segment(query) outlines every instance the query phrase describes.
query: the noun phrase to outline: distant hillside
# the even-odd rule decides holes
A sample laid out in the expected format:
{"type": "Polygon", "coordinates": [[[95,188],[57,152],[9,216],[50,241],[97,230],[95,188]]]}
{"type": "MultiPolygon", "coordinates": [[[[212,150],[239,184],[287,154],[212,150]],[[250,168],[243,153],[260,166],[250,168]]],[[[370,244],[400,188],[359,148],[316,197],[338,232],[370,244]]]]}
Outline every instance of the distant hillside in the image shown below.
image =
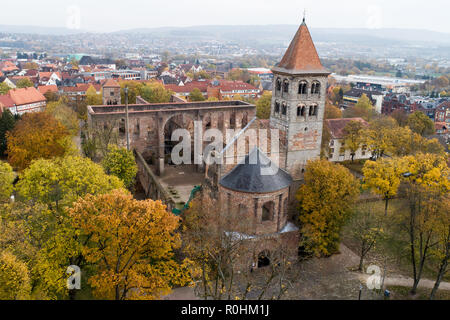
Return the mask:
{"type": "Polygon", "coordinates": [[[86,31],[80,30],[74,30],[66,28],[50,27],[25,26],[8,25],[0,25],[0,32],[7,33],[29,34],[50,35],[69,35],[83,33],[86,31]]]}
{"type": "MultiPolygon", "coordinates": [[[[132,33],[148,34],[153,36],[162,37],[172,37],[177,38],[184,37],[241,41],[263,39],[268,42],[285,42],[291,40],[297,29],[298,25],[269,25],[247,26],[215,26],[172,27],[140,29],[127,30],[116,32],[121,34],[132,33]]],[[[310,28],[314,41],[334,42],[349,42],[360,41],[369,42],[388,43],[401,41],[406,42],[450,44],[450,34],[418,29],[363,29],[341,28],[310,28]]]]}

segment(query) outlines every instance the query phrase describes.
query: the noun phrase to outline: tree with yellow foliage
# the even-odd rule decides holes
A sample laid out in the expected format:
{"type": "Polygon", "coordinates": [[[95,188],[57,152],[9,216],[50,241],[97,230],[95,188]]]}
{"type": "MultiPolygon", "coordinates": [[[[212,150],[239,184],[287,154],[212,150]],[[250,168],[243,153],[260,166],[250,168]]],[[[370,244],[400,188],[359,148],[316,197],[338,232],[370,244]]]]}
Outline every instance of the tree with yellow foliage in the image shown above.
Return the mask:
{"type": "Polygon", "coordinates": [[[401,182],[401,176],[404,172],[404,168],[402,168],[401,163],[397,158],[389,159],[382,158],[377,161],[367,161],[364,165],[363,170],[364,177],[363,181],[365,187],[382,196],[385,203],[385,217],[388,213],[388,201],[396,196],[401,182]]]}
{"type": "Polygon", "coordinates": [[[325,108],[325,116],[324,114],[325,119],[335,119],[342,118],[342,111],[338,108],[329,103],[326,103],[325,108]]]}
{"type": "Polygon", "coordinates": [[[64,125],[71,135],[77,136],[80,129],[77,114],[67,105],[69,100],[65,97],[61,97],[58,101],[54,102],[48,102],[45,112],[52,115],[56,120],[60,121],[60,123],[64,125]]]}
{"type": "Polygon", "coordinates": [[[86,104],[89,105],[102,105],[103,103],[103,98],[101,92],[99,95],[97,92],[95,88],[91,85],[86,92],[86,104]]]}
{"type": "Polygon", "coordinates": [[[359,184],[349,170],[338,164],[334,164],[326,160],[308,161],[305,176],[305,184],[301,186],[297,193],[296,197],[299,202],[299,207],[300,211],[299,218],[303,239],[301,244],[306,250],[318,256],[329,256],[339,251],[340,236],[341,228],[351,214],[351,209],[359,194],[359,184]]]}
{"type": "Polygon", "coordinates": [[[361,131],[363,127],[363,124],[359,121],[350,121],[343,129],[345,149],[350,151],[351,157],[351,161],[353,162],[354,161],[354,157],[358,149],[360,149],[362,140],[361,137],[361,131]]]}
{"type": "MultiPolygon", "coordinates": [[[[409,206],[408,212],[401,212],[401,218],[404,226],[409,236],[410,255],[414,281],[411,290],[411,294],[415,294],[421,278],[424,269],[425,263],[433,252],[432,250],[434,246],[433,241],[441,222],[435,217],[439,211],[437,207],[450,190],[450,183],[448,178],[450,173],[445,157],[431,154],[418,154],[414,156],[408,156],[401,159],[405,171],[404,175],[406,184],[405,193],[409,206]]],[[[444,208],[444,214],[448,214],[448,208],[444,208]]]]}
{"type": "Polygon", "coordinates": [[[31,286],[29,272],[26,264],[20,261],[12,254],[9,252],[5,251],[0,253],[0,300],[24,300],[28,299],[31,291],[31,286]]]}
{"type": "Polygon", "coordinates": [[[88,195],[76,202],[70,212],[74,226],[78,231],[81,238],[88,239],[82,249],[83,255],[87,261],[95,266],[96,274],[89,279],[89,283],[93,287],[95,296],[101,299],[130,300],[151,300],[158,299],[170,292],[172,287],[176,285],[187,285],[191,280],[189,274],[189,261],[184,261],[181,265],[175,261],[173,250],[181,246],[180,237],[176,232],[179,225],[179,218],[167,211],[165,206],[159,201],[148,200],[144,201],[134,200],[130,194],[117,190],[105,195],[95,196],[88,195]]]}
{"type": "Polygon", "coordinates": [[[139,92],[141,97],[145,100],[150,103],[166,103],[170,102],[173,92],[165,89],[164,85],[156,81],[151,81],[153,82],[146,83],[144,86],[140,87],[140,91],[139,92]]]}
{"type": "Polygon", "coordinates": [[[80,198],[87,194],[96,195],[103,194],[115,189],[124,188],[123,183],[116,177],[106,175],[102,167],[86,158],[78,157],[67,157],[48,160],[41,159],[35,161],[25,170],[21,173],[19,182],[16,187],[18,200],[30,201],[33,203],[48,206],[49,210],[41,210],[31,216],[36,225],[31,233],[33,238],[40,239],[38,251],[35,255],[36,260],[33,266],[33,271],[40,276],[35,280],[45,295],[51,298],[64,298],[68,295],[73,299],[75,295],[75,290],[67,290],[65,279],[67,279],[66,268],[71,265],[84,266],[85,261],[81,253],[81,247],[84,243],[78,236],[72,225],[67,210],[80,198]]]}
{"type": "Polygon", "coordinates": [[[272,93],[270,92],[264,92],[262,96],[260,97],[256,103],[256,116],[260,119],[269,119],[270,117],[271,107],[272,97],[272,93]]]}
{"type": "Polygon", "coordinates": [[[0,161],[0,203],[3,202],[9,201],[13,191],[13,183],[16,177],[16,175],[13,171],[12,167],[7,163],[2,161],[0,161]]]}
{"type": "Polygon", "coordinates": [[[51,115],[44,112],[38,113],[26,113],[16,125],[12,131],[7,133],[7,144],[8,160],[11,165],[18,170],[22,170],[29,166],[33,160],[42,158],[47,159],[63,156],[67,154],[73,154],[76,150],[69,131],[57,120],[51,115]]]}
{"type": "Polygon", "coordinates": [[[381,117],[370,121],[369,126],[361,130],[361,134],[362,144],[367,145],[368,149],[372,155],[376,159],[382,157],[390,147],[391,143],[392,133],[391,135],[392,129],[398,126],[395,120],[389,117],[381,117]]]}

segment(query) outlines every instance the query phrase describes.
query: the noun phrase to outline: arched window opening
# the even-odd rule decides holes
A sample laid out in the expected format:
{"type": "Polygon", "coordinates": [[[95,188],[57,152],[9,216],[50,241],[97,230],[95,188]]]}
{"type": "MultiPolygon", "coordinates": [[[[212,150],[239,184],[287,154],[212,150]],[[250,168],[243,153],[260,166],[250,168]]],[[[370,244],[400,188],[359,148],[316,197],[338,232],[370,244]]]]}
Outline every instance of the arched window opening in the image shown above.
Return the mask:
{"type": "Polygon", "coordinates": [[[264,204],[262,210],[262,221],[264,222],[273,220],[274,206],[274,202],[268,202],[264,204]]]}
{"type": "Polygon", "coordinates": [[[277,100],[275,103],[275,113],[279,113],[280,111],[280,104],[277,100]]]}
{"type": "Polygon", "coordinates": [[[309,109],[309,116],[312,116],[313,112],[313,106],[310,106],[309,109]]]}
{"type": "Polygon", "coordinates": [[[271,260],[270,262],[269,253],[267,250],[264,251],[258,254],[258,268],[261,268],[265,267],[270,266],[271,260]]]}
{"type": "Polygon", "coordinates": [[[301,116],[301,106],[300,106],[298,107],[297,108],[297,117],[301,116]]]}
{"type": "Polygon", "coordinates": [[[312,85],[311,89],[311,93],[314,94],[319,94],[320,92],[320,83],[318,82],[314,82],[312,85]]]}
{"type": "Polygon", "coordinates": [[[286,115],[287,113],[287,107],[285,103],[283,103],[282,108],[282,115],[286,115]]]}
{"type": "Polygon", "coordinates": [[[318,107],[319,106],[315,105],[313,107],[313,116],[317,116],[318,111],[318,107]]]}
{"type": "Polygon", "coordinates": [[[277,91],[281,91],[281,89],[282,83],[280,79],[278,78],[276,82],[276,89],[277,91]]]}
{"type": "Polygon", "coordinates": [[[283,91],[286,93],[290,92],[289,91],[289,82],[286,80],[285,79],[283,86],[283,91]]]}
{"type": "Polygon", "coordinates": [[[298,93],[301,94],[307,94],[307,82],[305,81],[301,81],[299,85],[299,88],[298,93]]]}

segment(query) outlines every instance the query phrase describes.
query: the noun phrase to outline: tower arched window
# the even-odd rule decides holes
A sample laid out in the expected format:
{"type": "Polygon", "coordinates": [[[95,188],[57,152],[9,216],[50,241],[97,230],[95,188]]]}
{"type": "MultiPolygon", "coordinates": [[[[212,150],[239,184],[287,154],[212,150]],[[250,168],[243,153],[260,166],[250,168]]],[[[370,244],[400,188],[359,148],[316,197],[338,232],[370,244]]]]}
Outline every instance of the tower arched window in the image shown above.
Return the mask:
{"type": "Polygon", "coordinates": [[[277,115],[280,111],[280,102],[276,101],[275,104],[275,113],[277,113],[277,115]]]}
{"type": "Polygon", "coordinates": [[[289,91],[289,81],[285,80],[283,84],[283,91],[284,93],[288,93],[289,91]]]}
{"type": "Polygon", "coordinates": [[[316,81],[312,83],[311,90],[311,94],[319,94],[320,92],[320,83],[316,81]]]}
{"type": "Polygon", "coordinates": [[[276,89],[277,91],[281,91],[281,87],[282,85],[281,79],[277,78],[276,83],[276,89]]]}
{"type": "Polygon", "coordinates": [[[312,116],[313,114],[313,108],[314,110],[313,106],[310,106],[309,109],[309,116],[312,116]]]}
{"type": "Polygon", "coordinates": [[[297,116],[300,117],[304,117],[305,113],[305,106],[303,105],[299,105],[297,108],[297,116]]]}
{"type": "Polygon", "coordinates": [[[307,83],[306,81],[302,81],[299,83],[299,87],[298,94],[307,94],[307,83]]]}
{"type": "Polygon", "coordinates": [[[316,116],[317,116],[318,112],[318,107],[319,106],[315,105],[313,107],[313,114],[311,115],[316,116]]]}
{"type": "Polygon", "coordinates": [[[282,106],[282,115],[286,115],[287,113],[287,107],[286,103],[283,103],[282,106]]]}

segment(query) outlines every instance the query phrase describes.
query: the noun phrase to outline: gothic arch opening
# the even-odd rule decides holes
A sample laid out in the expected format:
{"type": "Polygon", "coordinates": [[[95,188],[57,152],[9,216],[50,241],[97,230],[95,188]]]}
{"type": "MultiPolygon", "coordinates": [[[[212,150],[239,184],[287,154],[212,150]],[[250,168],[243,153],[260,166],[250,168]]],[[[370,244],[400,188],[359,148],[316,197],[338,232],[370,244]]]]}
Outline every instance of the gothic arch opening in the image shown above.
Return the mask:
{"type": "Polygon", "coordinates": [[[289,81],[287,80],[285,80],[283,84],[283,91],[284,93],[288,93],[289,91],[289,81]]]}
{"type": "MultiPolygon", "coordinates": [[[[171,117],[165,122],[163,136],[164,134],[164,160],[165,164],[172,164],[171,160],[171,156],[173,148],[182,141],[172,141],[172,135],[175,130],[180,129],[185,129],[190,133],[192,140],[194,136],[194,120],[190,116],[183,114],[178,114],[171,117]]],[[[191,160],[193,160],[193,153],[191,155],[191,160]]],[[[191,146],[191,152],[193,152],[193,149],[191,146]]]]}
{"type": "Polygon", "coordinates": [[[303,94],[301,95],[307,94],[307,85],[308,85],[306,81],[302,81],[299,83],[299,87],[298,94],[303,94]]]}
{"type": "Polygon", "coordinates": [[[315,80],[312,84],[311,89],[311,94],[319,94],[320,92],[320,82],[316,81],[315,80]]]}
{"type": "Polygon", "coordinates": [[[282,83],[280,78],[277,78],[276,83],[276,89],[277,91],[281,91],[282,83]]]}
{"type": "Polygon", "coordinates": [[[258,268],[262,268],[265,267],[270,266],[271,263],[270,258],[270,254],[268,250],[264,250],[258,254],[258,268]]]}

